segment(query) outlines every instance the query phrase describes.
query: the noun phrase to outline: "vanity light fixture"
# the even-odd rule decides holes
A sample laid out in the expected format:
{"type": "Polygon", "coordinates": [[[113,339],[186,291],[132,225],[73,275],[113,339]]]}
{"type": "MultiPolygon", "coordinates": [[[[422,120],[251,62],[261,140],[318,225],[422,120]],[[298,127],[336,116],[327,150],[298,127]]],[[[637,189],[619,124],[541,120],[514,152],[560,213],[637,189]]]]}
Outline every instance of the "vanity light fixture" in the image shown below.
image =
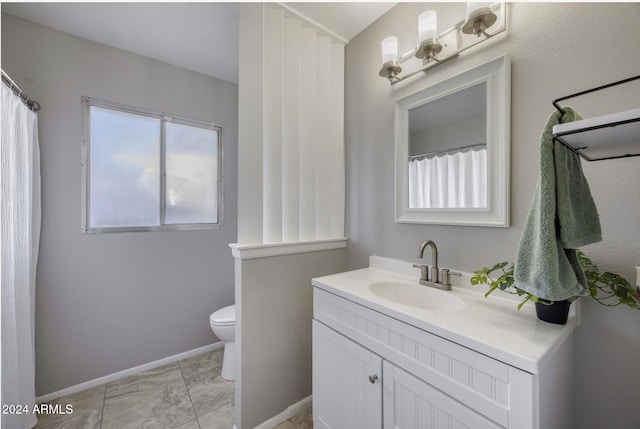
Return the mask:
{"type": "Polygon", "coordinates": [[[473,34],[479,37],[481,34],[488,38],[491,37],[484,31],[495,23],[497,19],[497,16],[491,9],[492,2],[468,2],[467,5],[466,19],[461,31],[466,34],[473,34]]]}
{"type": "Polygon", "coordinates": [[[398,54],[398,37],[387,37],[381,42],[382,56],[382,66],[379,72],[380,76],[386,78],[393,85],[410,77],[420,72],[425,72],[429,69],[455,58],[463,51],[506,30],[505,7],[505,1],[495,3],[489,2],[467,2],[466,19],[440,34],[437,31],[437,16],[435,10],[428,10],[420,14],[418,18],[418,34],[417,47],[400,58],[398,54]],[[422,60],[421,67],[401,77],[402,69],[400,64],[414,57],[422,60]],[[474,35],[477,37],[469,39],[468,35],[474,35]],[[492,33],[487,32],[491,27],[492,33]]]}
{"type": "Polygon", "coordinates": [[[400,73],[403,69],[399,66],[398,57],[398,38],[391,36],[384,39],[381,43],[382,57],[383,65],[379,73],[381,77],[384,77],[391,80],[392,78],[400,73]]]}
{"type": "Polygon", "coordinates": [[[438,60],[435,56],[442,51],[442,45],[437,42],[437,16],[435,10],[428,10],[419,15],[418,20],[418,47],[415,53],[415,56],[420,59],[426,60],[427,62],[431,59],[438,60]]]}

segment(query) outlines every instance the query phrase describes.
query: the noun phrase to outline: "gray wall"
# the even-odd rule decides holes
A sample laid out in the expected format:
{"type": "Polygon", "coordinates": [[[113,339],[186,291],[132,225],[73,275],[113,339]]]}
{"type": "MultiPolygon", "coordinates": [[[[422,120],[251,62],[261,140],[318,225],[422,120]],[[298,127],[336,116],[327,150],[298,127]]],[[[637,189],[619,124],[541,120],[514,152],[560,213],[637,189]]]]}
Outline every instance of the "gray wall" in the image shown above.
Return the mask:
{"type": "Polygon", "coordinates": [[[227,244],[237,240],[237,85],[89,41],[3,14],[2,19],[2,66],[42,107],[39,118],[42,171],[42,229],[36,300],[36,391],[39,396],[119,371],[213,343],[217,340],[210,329],[208,319],[211,312],[234,302],[233,258],[227,244]],[[204,231],[82,235],[80,231],[81,195],[81,99],[84,95],[221,124],[224,128],[225,224],[223,229],[204,231]]]}
{"type": "MultiPolygon", "coordinates": [[[[393,87],[377,75],[380,65],[379,43],[385,36],[396,34],[400,41],[400,52],[407,52],[415,40],[415,28],[418,14],[427,9],[437,9],[441,29],[453,23],[451,9],[456,7],[464,13],[464,8],[456,5],[401,3],[348,43],[346,58],[346,114],[348,267],[352,269],[365,267],[371,254],[415,261],[416,250],[423,239],[433,239],[439,246],[441,265],[469,271],[503,260],[513,261],[522,228],[537,182],[539,137],[552,109],[551,100],[585,89],[636,75],[640,69],[638,42],[640,38],[640,4],[536,3],[515,3],[510,5],[509,32],[470,50],[451,62],[393,87]],[[407,92],[425,87],[499,56],[508,52],[512,57],[511,182],[511,228],[489,228],[395,224],[394,219],[394,102],[397,91],[407,92]]],[[[640,427],[640,416],[635,412],[640,391],[640,313],[628,308],[607,309],[583,298],[584,320],[576,332],[575,349],[575,427],[583,429],[609,427],[631,429],[640,427]]],[[[583,163],[586,177],[590,182],[603,227],[603,241],[584,249],[601,268],[618,272],[630,280],[635,280],[634,266],[640,263],[640,158],[583,163]]],[[[571,100],[571,104],[587,117],[639,107],[640,86],[637,82],[602,94],[571,100]]]]}
{"type": "Polygon", "coordinates": [[[486,115],[479,115],[468,118],[455,121],[445,125],[431,127],[419,132],[412,133],[410,137],[410,142],[409,155],[415,155],[446,150],[474,144],[486,143],[486,115]]]}
{"type": "Polygon", "coordinates": [[[236,380],[236,427],[240,429],[253,428],[284,411],[290,406],[312,394],[312,343],[311,322],[313,317],[312,278],[345,271],[346,249],[330,250],[246,260],[236,260],[236,300],[239,305],[241,317],[236,329],[238,353],[236,360],[239,376],[236,380]]]}

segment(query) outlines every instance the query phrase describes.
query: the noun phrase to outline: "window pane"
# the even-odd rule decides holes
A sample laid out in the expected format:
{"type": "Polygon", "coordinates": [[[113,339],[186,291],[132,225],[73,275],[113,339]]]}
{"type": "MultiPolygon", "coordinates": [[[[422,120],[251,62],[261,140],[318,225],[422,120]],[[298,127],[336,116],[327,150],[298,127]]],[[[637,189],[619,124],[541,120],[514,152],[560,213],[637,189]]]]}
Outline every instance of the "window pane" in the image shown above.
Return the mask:
{"type": "Polygon", "coordinates": [[[159,200],[160,186],[160,119],[91,106],[90,111],[90,208],[89,225],[94,228],[105,227],[150,226],[160,225],[159,200]]]}
{"type": "Polygon", "coordinates": [[[166,200],[165,223],[170,224],[203,223],[218,223],[218,132],[214,130],[167,122],[165,130],[166,152],[166,200]]]}

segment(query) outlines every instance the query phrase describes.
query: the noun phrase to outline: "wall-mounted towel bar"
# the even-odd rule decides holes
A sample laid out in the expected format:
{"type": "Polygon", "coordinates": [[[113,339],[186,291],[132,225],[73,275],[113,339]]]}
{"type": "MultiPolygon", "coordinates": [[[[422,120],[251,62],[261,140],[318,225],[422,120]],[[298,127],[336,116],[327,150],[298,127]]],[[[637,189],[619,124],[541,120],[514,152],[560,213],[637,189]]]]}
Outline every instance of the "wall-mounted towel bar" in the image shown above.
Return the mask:
{"type": "MultiPolygon", "coordinates": [[[[554,126],[553,131],[554,138],[587,160],[592,161],[627,157],[640,156],[640,108],[630,110],[569,123],[565,123],[554,126]]],[[[570,95],[554,100],[552,104],[560,113],[565,113],[558,103],[565,100],[602,90],[640,79],[640,75],[570,95]]]]}

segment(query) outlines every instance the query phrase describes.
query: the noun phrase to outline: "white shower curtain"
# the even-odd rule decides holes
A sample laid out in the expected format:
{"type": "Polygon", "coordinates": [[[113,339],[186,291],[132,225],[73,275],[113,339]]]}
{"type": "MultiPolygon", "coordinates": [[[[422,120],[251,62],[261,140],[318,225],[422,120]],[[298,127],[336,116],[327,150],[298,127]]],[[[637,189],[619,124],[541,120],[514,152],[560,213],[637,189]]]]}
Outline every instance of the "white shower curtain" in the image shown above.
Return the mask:
{"type": "MultiPolygon", "coordinates": [[[[37,117],[2,81],[1,116],[1,151],[0,162],[1,210],[0,236],[1,258],[0,266],[1,282],[1,321],[2,405],[28,405],[32,411],[35,401],[34,333],[35,276],[40,234],[40,180],[39,149],[37,131],[37,117]]],[[[2,413],[2,429],[17,429],[32,428],[38,421],[33,413],[22,414],[2,413]]]]}
{"type": "Polygon", "coordinates": [[[485,147],[419,159],[409,160],[409,208],[482,208],[487,207],[487,151],[485,147]]]}

